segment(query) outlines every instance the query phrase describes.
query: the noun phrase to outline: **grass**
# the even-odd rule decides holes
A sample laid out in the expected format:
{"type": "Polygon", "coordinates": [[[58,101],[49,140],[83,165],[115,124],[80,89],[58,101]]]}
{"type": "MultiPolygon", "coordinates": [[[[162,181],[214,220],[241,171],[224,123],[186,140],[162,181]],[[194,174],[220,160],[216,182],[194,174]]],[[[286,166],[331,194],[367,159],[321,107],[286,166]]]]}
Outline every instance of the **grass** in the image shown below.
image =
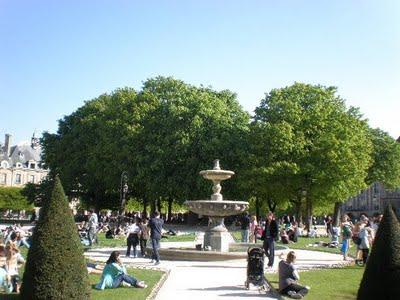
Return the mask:
{"type": "MultiPolygon", "coordinates": [[[[342,254],[340,250],[341,249],[341,245],[340,244],[338,248],[331,248],[322,246],[310,247],[309,244],[314,244],[321,241],[326,242],[330,242],[330,238],[328,237],[311,238],[307,237],[299,237],[298,241],[297,243],[293,243],[287,244],[284,246],[288,246],[291,249],[300,249],[316,251],[327,252],[331,253],[342,254]]],[[[357,249],[353,242],[352,244],[351,242],[351,246],[349,250],[349,256],[355,257],[357,249]]],[[[283,245],[280,241],[276,243],[279,244],[283,245]]]]}
{"type": "MultiPolygon", "coordinates": [[[[98,236],[99,245],[95,244],[94,243],[94,247],[99,248],[97,247],[104,248],[125,247],[127,246],[126,239],[125,237],[118,238],[114,239],[106,239],[104,233],[100,233],[98,236]]],[[[189,234],[182,235],[176,236],[168,236],[168,238],[163,238],[162,237],[161,242],[182,242],[193,241],[195,240],[195,236],[194,232],[189,234]]]]}
{"type": "MultiPolygon", "coordinates": [[[[354,300],[356,297],[360,282],[363,276],[364,268],[356,266],[350,266],[352,267],[338,268],[334,269],[314,270],[303,272],[300,273],[300,284],[310,286],[311,288],[309,292],[305,298],[308,300],[318,300],[322,299],[327,300],[354,300]]],[[[273,287],[278,288],[278,274],[266,274],[267,279],[271,283],[273,287]]]]}
{"type": "MultiPolygon", "coordinates": [[[[148,297],[156,283],[158,283],[162,276],[163,272],[154,270],[136,269],[128,268],[127,270],[130,275],[132,275],[139,280],[145,281],[148,286],[146,289],[132,288],[126,287],[122,287],[115,289],[96,290],[94,287],[100,280],[101,274],[90,274],[89,277],[90,283],[92,287],[92,299],[97,300],[126,300],[131,299],[140,300],[144,300],[148,297]]],[[[0,299],[5,300],[20,300],[19,294],[12,293],[14,294],[7,294],[0,292],[0,299]]],[[[26,259],[27,255],[27,249],[24,247],[20,248],[22,254],[26,259]]],[[[21,278],[23,277],[24,267],[22,266],[19,270],[21,278]]]]}

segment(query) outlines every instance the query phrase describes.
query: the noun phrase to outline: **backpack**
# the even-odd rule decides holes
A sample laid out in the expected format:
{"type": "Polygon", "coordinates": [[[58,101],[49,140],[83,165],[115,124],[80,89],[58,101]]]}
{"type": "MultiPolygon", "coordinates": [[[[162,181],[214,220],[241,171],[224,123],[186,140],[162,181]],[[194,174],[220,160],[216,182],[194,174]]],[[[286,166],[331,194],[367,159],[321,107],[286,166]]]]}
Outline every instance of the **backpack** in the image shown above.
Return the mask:
{"type": "Polygon", "coordinates": [[[346,225],[343,226],[342,235],[344,239],[348,239],[352,238],[352,232],[350,226],[346,225]]]}

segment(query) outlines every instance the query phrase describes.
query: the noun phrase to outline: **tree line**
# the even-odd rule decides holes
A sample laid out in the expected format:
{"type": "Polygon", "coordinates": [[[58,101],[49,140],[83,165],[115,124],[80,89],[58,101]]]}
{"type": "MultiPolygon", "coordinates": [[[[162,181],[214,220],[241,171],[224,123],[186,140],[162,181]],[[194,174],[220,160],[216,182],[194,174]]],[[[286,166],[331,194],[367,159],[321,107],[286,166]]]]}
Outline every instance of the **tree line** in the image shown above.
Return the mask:
{"type": "MultiPolygon", "coordinates": [[[[50,176],[59,175],[68,196],[79,197],[84,203],[97,209],[106,208],[114,209],[119,207],[121,172],[128,171],[129,196],[143,203],[146,211],[158,209],[163,202],[170,208],[174,202],[181,203],[189,199],[207,199],[211,193],[211,184],[198,175],[200,170],[211,169],[213,159],[220,159],[222,167],[237,172],[231,180],[224,182],[223,192],[225,199],[240,200],[250,200],[256,209],[264,205],[271,210],[291,208],[300,217],[309,216],[316,210],[323,208],[335,208],[338,212],[339,205],[372,183],[378,181],[390,188],[400,187],[400,145],[384,131],[371,128],[357,108],[347,106],[334,87],[299,83],[267,92],[252,116],[242,109],[235,93],[228,90],[217,91],[209,87],[191,85],[170,77],[157,77],[145,81],[141,90],[137,91],[131,88],[122,88],[88,101],[74,112],[60,119],[57,134],[45,132],[41,140],[44,162],[50,169],[50,176]]],[[[31,194],[30,198],[40,202],[45,197],[46,181],[43,188],[30,186],[31,194]]]]}

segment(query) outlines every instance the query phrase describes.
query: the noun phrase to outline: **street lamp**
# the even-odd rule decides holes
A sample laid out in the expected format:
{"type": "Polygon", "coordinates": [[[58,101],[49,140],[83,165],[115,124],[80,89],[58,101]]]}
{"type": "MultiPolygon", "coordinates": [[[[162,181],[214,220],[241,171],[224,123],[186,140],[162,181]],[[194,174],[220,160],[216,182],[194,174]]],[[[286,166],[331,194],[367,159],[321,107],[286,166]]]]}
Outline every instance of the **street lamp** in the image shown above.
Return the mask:
{"type": "Polygon", "coordinates": [[[120,186],[120,197],[121,201],[120,212],[119,211],[120,216],[124,214],[125,210],[126,200],[126,196],[128,192],[128,182],[127,184],[128,179],[128,175],[127,171],[123,171],[121,175],[120,186]]]}

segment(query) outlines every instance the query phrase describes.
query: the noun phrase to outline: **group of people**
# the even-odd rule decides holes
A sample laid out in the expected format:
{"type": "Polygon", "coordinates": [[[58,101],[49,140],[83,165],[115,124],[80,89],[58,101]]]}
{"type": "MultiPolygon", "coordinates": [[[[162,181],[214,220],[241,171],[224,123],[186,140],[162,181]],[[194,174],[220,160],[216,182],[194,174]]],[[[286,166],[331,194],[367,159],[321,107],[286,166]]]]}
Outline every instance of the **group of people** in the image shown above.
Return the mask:
{"type": "Polygon", "coordinates": [[[346,215],[343,216],[341,226],[342,242],[342,246],[341,251],[343,254],[343,259],[347,260],[348,253],[351,242],[353,242],[357,248],[356,263],[360,265],[366,264],[369,254],[370,249],[383,216],[382,214],[377,213],[373,215],[371,221],[366,214],[361,214],[360,219],[353,224],[348,216],[346,215]]]}
{"type": "Polygon", "coordinates": [[[20,247],[25,247],[29,248],[30,246],[28,239],[29,233],[22,229],[20,225],[8,226],[3,232],[2,230],[2,242],[0,242],[0,289],[8,293],[14,292],[19,293],[20,285],[21,280],[20,279],[18,270],[21,265],[25,263],[25,259],[23,257],[20,252],[20,247]]]}

